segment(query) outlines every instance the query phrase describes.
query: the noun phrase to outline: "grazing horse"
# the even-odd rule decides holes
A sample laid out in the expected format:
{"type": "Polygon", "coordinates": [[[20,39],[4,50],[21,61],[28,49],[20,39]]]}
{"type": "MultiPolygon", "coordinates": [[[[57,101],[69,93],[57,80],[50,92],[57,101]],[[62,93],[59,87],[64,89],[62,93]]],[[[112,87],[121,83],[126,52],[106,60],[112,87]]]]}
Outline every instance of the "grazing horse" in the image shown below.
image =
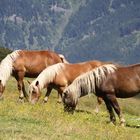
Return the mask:
{"type": "Polygon", "coordinates": [[[38,77],[30,84],[29,88],[30,102],[35,103],[36,103],[41,95],[41,89],[46,88],[47,88],[47,91],[45,96],[44,101],[47,102],[49,96],[53,88],[57,90],[60,95],[62,95],[63,90],[70,84],[71,84],[74,79],[80,75],[84,73],[93,69],[94,68],[102,65],[106,63],[99,61],[88,61],[86,62],[78,63],[74,64],[70,64],[62,63],[56,64],[52,66],[50,66],[42,71],[38,77]]]}
{"type": "Polygon", "coordinates": [[[121,125],[124,126],[125,122],[125,121],[123,117],[118,103],[116,99],[117,98],[127,98],[132,97],[140,93],[140,64],[133,65],[125,67],[121,66],[111,65],[107,64],[109,65],[103,65],[97,68],[93,69],[93,70],[82,75],[76,78],[71,85],[70,85],[64,90],[62,99],[64,104],[64,109],[68,111],[73,111],[75,108],[80,97],[87,95],[87,93],[95,93],[96,96],[101,97],[104,101],[109,112],[110,116],[110,120],[114,123],[116,122],[115,113],[114,115],[113,109],[114,109],[118,116],[120,120],[121,125]]]}
{"type": "Polygon", "coordinates": [[[11,75],[14,76],[17,81],[18,89],[20,93],[19,99],[21,100],[25,97],[27,98],[28,96],[25,90],[23,79],[25,77],[35,78],[36,77],[40,74],[42,70],[51,65],[62,62],[67,62],[62,54],[56,54],[55,52],[49,51],[33,51],[21,50],[17,50],[9,54],[1,61],[0,66],[0,97],[2,97],[5,87],[7,81],[11,75]]]}

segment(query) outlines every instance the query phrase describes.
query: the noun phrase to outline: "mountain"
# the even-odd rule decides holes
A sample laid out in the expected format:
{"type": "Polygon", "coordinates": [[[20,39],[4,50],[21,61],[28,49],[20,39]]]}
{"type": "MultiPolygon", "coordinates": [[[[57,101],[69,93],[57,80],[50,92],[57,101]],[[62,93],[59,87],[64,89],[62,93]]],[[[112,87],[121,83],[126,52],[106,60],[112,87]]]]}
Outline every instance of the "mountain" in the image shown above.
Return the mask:
{"type": "Polygon", "coordinates": [[[10,49],[5,48],[1,46],[0,47],[0,61],[4,59],[7,55],[8,54],[12,52],[10,49]]]}
{"type": "Polygon", "coordinates": [[[102,60],[107,61],[114,61],[123,63],[127,64],[134,63],[138,63],[140,58],[140,0],[23,0],[0,0],[0,43],[4,46],[13,50],[18,49],[47,49],[55,51],[61,53],[63,53],[70,62],[76,62],[89,60],[94,59],[102,60]]]}

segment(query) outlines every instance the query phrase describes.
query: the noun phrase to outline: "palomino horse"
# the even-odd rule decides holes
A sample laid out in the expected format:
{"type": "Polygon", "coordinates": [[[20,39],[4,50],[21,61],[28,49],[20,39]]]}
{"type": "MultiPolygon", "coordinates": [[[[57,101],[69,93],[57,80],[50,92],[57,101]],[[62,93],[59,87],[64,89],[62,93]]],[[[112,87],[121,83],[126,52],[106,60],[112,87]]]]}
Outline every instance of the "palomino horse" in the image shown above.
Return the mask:
{"type": "Polygon", "coordinates": [[[10,76],[11,75],[15,77],[17,81],[18,87],[18,89],[20,93],[19,99],[21,99],[22,100],[25,96],[27,99],[27,95],[25,91],[23,79],[25,77],[35,78],[36,77],[40,74],[42,70],[51,65],[62,62],[67,62],[62,54],[59,55],[54,52],[50,51],[33,51],[21,50],[17,50],[8,55],[1,61],[0,66],[0,96],[1,98],[4,91],[6,83],[10,76]]]}
{"type": "Polygon", "coordinates": [[[74,79],[80,75],[84,73],[93,69],[94,68],[102,65],[106,63],[98,61],[97,61],[89,61],[87,62],[72,64],[61,63],[50,66],[42,71],[38,77],[33,81],[29,87],[30,102],[35,103],[36,103],[41,95],[41,89],[46,88],[47,86],[47,91],[45,96],[44,101],[47,102],[49,96],[53,88],[57,90],[60,95],[62,95],[63,90],[70,84],[71,84],[74,79]]]}
{"type": "Polygon", "coordinates": [[[114,109],[118,116],[120,120],[121,125],[124,126],[125,121],[123,117],[118,103],[115,97],[120,98],[127,98],[132,97],[140,93],[140,64],[128,66],[127,67],[112,65],[107,64],[109,65],[104,65],[94,69],[93,70],[82,75],[76,78],[71,85],[70,85],[64,90],[62,100],[63,98],[64,105],[64,109],[68,111],[73,111],[75,108],[80,97],[83,96],[87,95],[87,93],[95,93],[96,96],[101,97],[104,101],[109,112],[110,116],[110,120],[114,123],[116,122],[115,113],[114,115],[113,109],[114,109]]]}

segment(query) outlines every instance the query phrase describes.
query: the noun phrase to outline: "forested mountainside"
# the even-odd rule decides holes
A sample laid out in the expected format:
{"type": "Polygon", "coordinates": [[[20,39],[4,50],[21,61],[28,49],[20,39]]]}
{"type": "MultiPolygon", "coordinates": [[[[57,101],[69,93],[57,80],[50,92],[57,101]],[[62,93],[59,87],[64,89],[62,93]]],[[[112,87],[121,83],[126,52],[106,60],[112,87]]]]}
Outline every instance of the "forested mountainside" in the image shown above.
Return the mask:
{"type": "Polygon", "coordinates": [[[0,48],[0,63],[2,59],[3,60],[7,55],[8,54],[12,52],[10,49],[2,47],[1,45],[0,48]]]}
{"type": "Polygon", "coordinates": [[[107,61],[114,61],[124,63],[138,63],[140,59],[140,0],[0,0],[0,44],[5,47],[9,48],[13,50],[18,49],[47,49],[55,51],[61,53],[63,53],[70,62],[75,62],[88,60],[93,59],[97,59],[107,61]]]}

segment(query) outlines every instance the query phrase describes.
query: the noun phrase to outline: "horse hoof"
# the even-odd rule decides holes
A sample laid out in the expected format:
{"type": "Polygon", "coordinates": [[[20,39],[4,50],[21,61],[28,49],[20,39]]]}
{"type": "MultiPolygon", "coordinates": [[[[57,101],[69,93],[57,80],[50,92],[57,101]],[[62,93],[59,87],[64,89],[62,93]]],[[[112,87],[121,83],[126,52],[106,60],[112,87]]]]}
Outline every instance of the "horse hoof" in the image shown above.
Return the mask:
{"type": "Polygon", "coordinates": [[[115,125],[116,127],[116,122],[109,120],[105,122],[108,124],[115,125]]]}
{"type": "Polygon", "coordinates": [[[117,125],[116,121],[114,122],[115,121],[111,122],[116,126],[117,125]]]}
{"type": "Polygon", "coordinates": [[[20,103],[24,103],[25,102],[23,98],[19,98],[18,101],[20,103]]]}
{"type": "Polygon", "coordinates": [[[43,103],[47,103],[47,101],[45,100],[43,100],[43,103]]]}
{"type": "Polygon", "coordinates": [[[99,112],[99,110],[98,109],[94,109],[94,111],[97,115],[99,112]]]}
{"type": "Polygon", "coordinates": [[[125,119],[123,118],[121,118],[120,123],[120,124],[123,128],[125,125],[125,119]]]}
{"type": "Polygon", "coordinates": [[[125,127],[125,124],[123,123],[121,123],[120,126],[125,127]]]}

